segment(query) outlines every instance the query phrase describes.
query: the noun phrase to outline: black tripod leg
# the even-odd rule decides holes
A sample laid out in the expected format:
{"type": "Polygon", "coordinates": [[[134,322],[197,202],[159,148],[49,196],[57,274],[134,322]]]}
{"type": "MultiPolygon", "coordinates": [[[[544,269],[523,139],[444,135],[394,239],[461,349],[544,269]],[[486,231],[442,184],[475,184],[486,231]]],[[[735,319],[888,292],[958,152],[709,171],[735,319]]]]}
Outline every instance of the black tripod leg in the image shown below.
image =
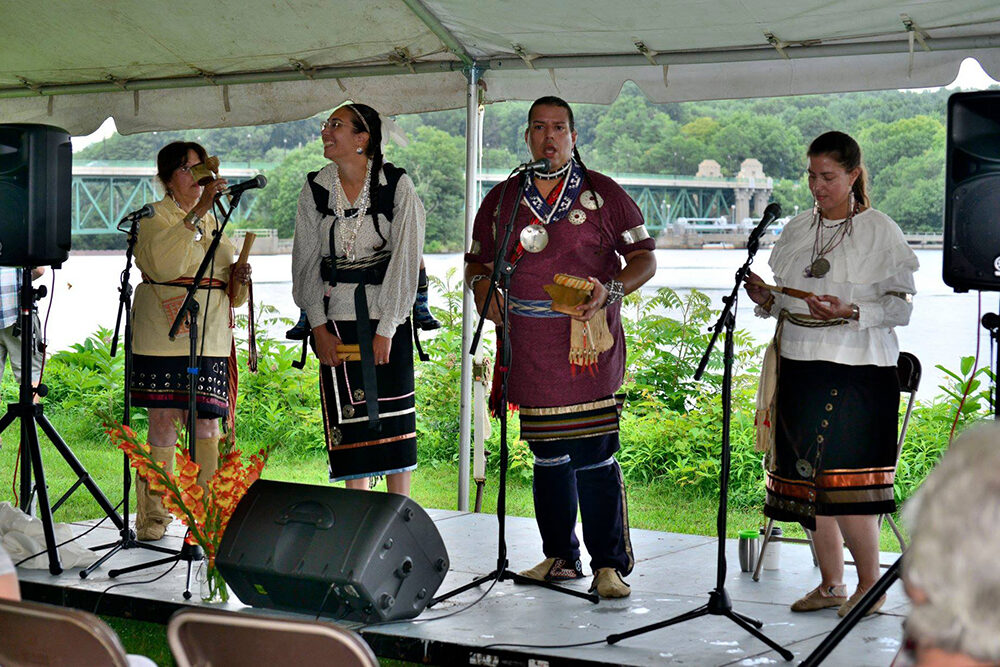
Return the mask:
{"type": "Polygon", "coordinates": [[[12,423],[16,416],[14,412],[10,410],[0,419],[0,434],[12,423]]]}
{"type": "Polygon", "coordinates": [[[605,640],[610,644],[614,644],[622,640],[635,636],[683,622],[710,614],[707,603],[695,609],[672,618],[622,633],[609,635],[605,640]]]}
{"type": "Polygon", "coordinates": [[[120,529],[124,527],[124,522],[110,502],[66,443],[40,410],[36,415],[36,420],[44,432],[63,458],[97,502],[108,518],[120,529]]]}
{"type": "Polygon", "coordinates": [[[763,627],[763,622],[759,620],[754,618],[734,611],[730,611],[727,615],[731,614],[732,615],[740,619],[746,623],[748,623],[759,629],[763,627]]]}
{"type": "Polygon", "coordinates": [[[440,596],[434,597],[427,605],[428,609],[440,602],[448,599],[471,589],[494,580],[498,578],[498,571],[494,571],[486,575],[481,576],[474,579],[468,583],[452,590],[440,596]]]}
{"type": "Polygon", "coordinates": [[[115,569],[109,570],[108,575],[110,578],[114,578],[120,575],[158,566],[164,564],[177,562],[179,560],[179,556],[170,556],[170,557],[159,559],[142,564],[120,569],[115,569]]]}
{"type": "Polygon", "coordinates": [[[758,620],[752,623],[747,621],[743,615],[730,611],[724,614],[738,625],[782,656],[787,661],[791,661],[794,657],[792,652],[784,648],[758,630],[763,625],[758,620]]]}
{"type": "Polygon", "coordinates": [[[541,581],[523,576],[508,570],[506,570],[502,573],[501,580],[508,579],[517,584],[526,585],[533,585],[587,600],[593,603],[598,604],[600,597],[595,593],[578,591],[560,586],[551,582],[541,581]]]}
{"type": "Polygon", "coordinates": [[[31,465],[35,480],[35,487],[38,496],[40,513],[49,561],[49,570],[52,575],[59,575],[63,571],[56,546],[57,542],[54,533],[54,527],[45,479],[43,466],[40,454],[38,437],[33,422],[26,417],[22,417],[22,452],[27,452],[31,460],[31,465]]]}
{"type": "Polygon", "coordinates": [[[187,563],[186,582],[185,589],[183,593],[184,600],[190,600],[192,596],[191,590],[192,568],[193,560],[188,560],[187,563]]]}

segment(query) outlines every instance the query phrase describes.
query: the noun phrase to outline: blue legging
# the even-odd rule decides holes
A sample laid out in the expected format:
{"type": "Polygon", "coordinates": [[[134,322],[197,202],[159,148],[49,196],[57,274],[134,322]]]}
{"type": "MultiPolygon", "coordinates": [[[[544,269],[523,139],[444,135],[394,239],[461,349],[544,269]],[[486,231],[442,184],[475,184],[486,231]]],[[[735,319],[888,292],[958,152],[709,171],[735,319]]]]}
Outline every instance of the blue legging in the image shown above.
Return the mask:
{"type": "Polygon", "coordinates": [[[618,433],[601,436],[544,443],[528,442],[535,457],[533,491],[536,519],[543,542],[544,556],[563,558],[572,563],[580,557],[580,545],[575,532],[576,516],[579,507],[583,528],[583,538],[591,557],[591,568],[613,567],[626,576],[635,565],[629,533],[626,494],[621,469],[613,454],[618,448],[618,433]]]}

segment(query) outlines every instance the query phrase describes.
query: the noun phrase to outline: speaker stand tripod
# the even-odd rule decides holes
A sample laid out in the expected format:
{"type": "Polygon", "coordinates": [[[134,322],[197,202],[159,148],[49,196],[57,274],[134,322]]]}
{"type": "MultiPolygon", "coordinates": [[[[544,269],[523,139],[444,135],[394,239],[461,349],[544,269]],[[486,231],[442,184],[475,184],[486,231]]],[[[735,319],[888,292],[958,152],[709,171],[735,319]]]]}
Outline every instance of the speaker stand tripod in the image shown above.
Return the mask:
{"type": "Polygon", "coordinates": [[[749,255],[745,263],[737,272],[734,286],[731,294],[723,299],[725,305],[715,326],[713,334],[694,377],[698,381],[705,371],[712,351],[721,331],[725,330],[724,353],[724,369],[721,394],[723,415],[720,475],[720,494],[717,517],[717,551],[716,588],[709,593],[709,601],[700,607],[672,618],[623,633],[609,635],[606,642],[613,644],[633,636],[708,615],[725,616],[789,661],[793,659],[792,652],[782,647],[761,632],[762,622],[735,611],[725,585],[727,567],[725,554],[728,490],[731,460],[730,445],[730,430],[732,371],[735,356],[734,347],[735,317],[738,293],[748,272],[758,245],[758,240],[752,236],[748,246],[749,255]]]}
{"type": "MultiPolygon", "coordinates": [[[[123,412],[122,425],[131,426],[131,396],[130,389],[132,374],[132,320],[131,305],[132,287],[130,283],[130,273],[137,232],[137,225],[142,213],[131,215],[131,226],[127,233],[126,265],[122,273],[119,289],[119,306],[114,336],[112,340],[111,357],[116,356],[120,325],[124,314],[124,375],[123,412]]],[[[166,554],[179,555],[177,550],[137,540],[135,531],[128,525],[130,513],[129,508],[132,475],[127,454],[123,454],[123,489],[122,512],[124,524],[119,532],[119,539],[115,542],[99,545],[91,548],[94,552],[109,549],[100,559],[80,572],[80,577],[85,578],[120,551],[138,548],[166,554]]],[[[127,219],[119,223],[119,230],[127,219]]]]}
{"type": "MultiPolygon", "coordinates": [[[[35,344],[35,335],[33,318],[35,294],[31,278],[31,268],[25,267],[21,270],[21,284],[19,292],[19,326],[21,334],[21,373],[18,402],[9,404],[6,414],[0,420],[0,434],[16,419],[20,419],[20,509],[31,514],[33,488],[38,498],[38,514],[41,519],[51,575],[59,575],[63,571],[57,548],[52,515],[73,492],[83,484],[107,516],[120,529],[126,524],[71,449],[44,415],[43,406],[33,402],[35,391],[31,383],[32,349],[35,344]],[[77,477],[76,481],[54,504],[50,504],[36,425],[40,428],[77,477]]],[[[38,386],[38,396],[44,396],[47,391],[43,384],[38,386]]],[[[43,288],[39,288],[39,296],[44,295],[43,288]]]]}

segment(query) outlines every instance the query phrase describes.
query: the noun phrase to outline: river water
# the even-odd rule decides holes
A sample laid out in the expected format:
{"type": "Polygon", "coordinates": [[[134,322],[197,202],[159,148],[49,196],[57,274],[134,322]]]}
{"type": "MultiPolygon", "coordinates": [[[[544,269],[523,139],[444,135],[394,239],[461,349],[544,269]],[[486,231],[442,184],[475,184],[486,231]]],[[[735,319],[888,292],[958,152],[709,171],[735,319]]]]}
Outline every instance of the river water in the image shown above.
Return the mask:
{"type": "MultiPolygon", "coordinates": [[[[916,250],[922,267],[916,276],[917,292],[911,324],[898,330],[901,348],[916,354],[923,364],[924,378],[920,395],[925,399],[941,393],[937,387],[944,375],[934,367],[939,364],[957,370],[960,357],[975,354],[977,337],[981,339],[980,365],[989,365],[989,337],[979,324],[977,313],[979,293],[956,294],[944,284],[941,275],[941,250],[916,250]]],[[[118,306],[118,288],[125,263],[124,254],[83,255],[74,253],[61,269],[48,272],[38,283],[48,285],[51,296],[40,301],[43,320],[49,314],[46,331],[50,350],[61,350],[83,340],[101,326],[114,330],[118,306]]],[[[652,290],[665,285],[677,290],[698,289],[710,295],[714,303],[721,307],[721,297],[730,293],[735,272],[745,259],[745,251],[728,249],[661,250],[656,250],[658,269],[655,276],[643,289],[652,290]]],[[[255,301],[273,306],[281,316],[297,319],[298,311],[291,298],[290,255],[252,256],[255,301]]],[[[760,342],[766,341],[773,332],[774,320],[764,320],[753,316],[751,301],[744,294],[739,301],[736,327],[747,330],[760,342]]],[[[461,254],[426,255],[429,274],[443,278],[449,269],[455,269],[455,280],[461,275],[461,254]]],[[[754,264],[755,271],[770,282],[772,277],[767,266],[768,250],[759,251],[754,264]]],[[[998,304],[994,293],[983,293],[983,312],[998,310],[998,304]]],[[[132,283],[138,282],[138,274],[133,266],[132,283]]],[[[271,332],[280,336],[283,330],[271,332]]]]}

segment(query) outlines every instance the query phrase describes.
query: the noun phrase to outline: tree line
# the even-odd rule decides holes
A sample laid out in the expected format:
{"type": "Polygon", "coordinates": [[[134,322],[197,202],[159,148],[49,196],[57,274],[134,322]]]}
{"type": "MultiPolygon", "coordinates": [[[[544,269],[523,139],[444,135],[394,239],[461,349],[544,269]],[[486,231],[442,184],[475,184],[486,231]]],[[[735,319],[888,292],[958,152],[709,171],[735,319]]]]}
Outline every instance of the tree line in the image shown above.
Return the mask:
{"type": "MultiPolygon", "coordinates": [[[[579,150],[586,166],[605,172],[694,176],[702,159],[717,160],[725,176],[735,176],[743,159],[757,158],[774,182],[773,198],[787,211],[810,208],[813,202],[805,180],[805,149],[815,136],[832,128],[848,132],[861,143],[867,165],[873,205],[894,218],[905,231],[940,232],[943,218],[947,91],[887,91],[742,100],[707,101],[654,105],[637,88],[629,83],[612,105],[574,105],[579,150]]],[[[77,152],[74,159],[153,160],[159,147],[178,139],[199,141],[224,162],[266,161],[274,164],[267,172],[269,186],[259,194],[255,218],[245,225],[276,228],[283,239],[293,235],[296,204],[306,173],[326,165],[318,132],[326,113],[305,120],[264,126],[149,133],[111,137],[77,152]]],[[[463,109],[401,116],[396,119],[409,138],[408,146],[388,145],[385,158],[405,168],[412,177],[427,211],[426,247],[428,252],[461,251],[464,219],[465,113],[463,109]]],[[[528,102],[510,102],[488,105],[483,119],[483,169],[506,171],[528,158],[523,139],[528,102]]]]}

